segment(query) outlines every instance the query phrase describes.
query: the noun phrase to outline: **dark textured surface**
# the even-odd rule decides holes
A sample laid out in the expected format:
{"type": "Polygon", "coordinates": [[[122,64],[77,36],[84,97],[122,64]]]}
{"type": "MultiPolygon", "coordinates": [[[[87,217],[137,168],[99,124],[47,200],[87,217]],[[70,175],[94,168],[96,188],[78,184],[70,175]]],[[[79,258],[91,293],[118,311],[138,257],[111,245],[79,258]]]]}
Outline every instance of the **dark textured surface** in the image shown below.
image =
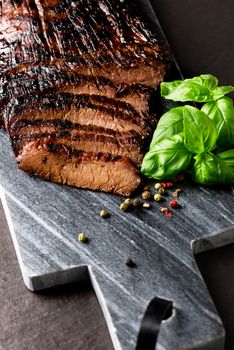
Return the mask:
{"type": "Polygon", "coordinates": [[[234,15],[234,2],[231,0],[218,1],[220,0],[180,0],[176,1],[170,0],[151,0],[156,13],[174,53],[180,67],[185,76],[193,76],[199,74],[210,73],[216,75],[223,84],[234,84],[234,71],[233,67],[234,51],[233,21],[234,15]]]}
{"type": "Polygon", "coordinates": [[[234,339],[233,335],[234,321],[234,272],[234,243],[227,246],[207,252],[204,252],[197,255],[196,258],[199,267],[206,282],[211,295],[222,318],[227,334],[226,333],[225,349],[230,350],[234,349],[234,339]]]}
{"type": "MultiPolygon", "coordinates": [[[[195,263],[190,241],[214,234],[218,231],[234,224],[234,214],[232,204],[233,194],[231,189],[225,190],[210,189],[191,185],[184,183],[180,203],[183,209],[177,211],[171,221],[159,212],[159,203],[153,203],[151,210],[135,210],[124,214],[118,209],[122,198],[112,195],[80,190],[43,181],[18,170],[12,153],[7,135],[1,131],[0,171],[2,198],[7,217],[24,280],[27,287],[34,291],[73,281],[79,281],[85,277],[89,276],[103,310],[115,349],[134,350],[143,316],[149,302],[156,296],[173,302],[173,316],[161,325],[157,350],[181,349],[212,350],[222,350],[224,332],[219,318],[208,294],[195,263]],[[79,231],[87,233],[91,241],[87,244],[78,243],[76,235],[79,231]],[[124,265],[123,258],[130,254],[138,267],[131,269],[124,265]],[[111,217],[104,222],[98,214],[103,207],[111,213],[111,217]]],[[[226,235],[211,240],[199,241],[194,247],[195,252],[207,249],[207,245],[214,247],[234,241],[234,229],[226,235]]]]}
{"type": "Polygon", "coordinates": [[[38,294],[34,294],[27,290],[23,282],[17,259],[16,258],[6,221],[3,215],[2,206],[0,205],[1,214],[0,219],[1,234],[0,241],[0,307],[1,311],[0,324],[0,350],[37,350],[41,349],[52,350],[57,349],[61,350],[66,349],[75,350],[79,349],[112,350],[113,348],[108,333],[106,325],[96,298],[89,283],[85,283],[79,286],[75,284],[46,290],[38,294]]]}
{"type": "MultiPolygon", "coordinates": [[[[212,2],[212,9],[210,6],[211,2],[203,2],[199,1],[195,2],[181,1],[176,3],[176,9],[172,1],[158,1],[158,6],[161,7],[161,13],[164,18],[164,20],[159,17],[162,24],[168,22],[168,28],[170,28],[175,40],[172,41],[181,45],[181,57],[187,52],[186,49],[187,43],[182,40],[187,40],[189,35],[196,37],[197,43],[201,45],[199,53],[206,44],[205,38],[199,37],[199,30],[201,34],[203,27],[198,25],[213,16],[218,19],[220,13],[218,8],[223,6],[217,2],[212,2]],[[196,17],[196,25],[192,26],[191,30],[195,30],[190,34],[189,28],[190,26],[191,18],[194,14],[194,10],[198,10],[200,7],[200,17],[196,17]],[[178,35],[178,21],[185,24],[186,30],[186,37],[180,36],[175,37],[178,35]],[[173,12],[169,17],[171,5],[173,9],[173,12]],[[186,16],[184,16],[184,8],[186,8],[186,16]],[[162,12],[162,5],[164,9],[162,12]]],[[[231,9],[232,4],[231,1],[224,1],[225,5],[230,11],[226,13],[225,22],[225,26],[221,27],[218,36],[215,31],[216,23],[217,22],[213,21],[213,27],[211,26],[210,30],[214,32],[215,40],[213,43],[212,49],[210,52],[210,57],[204,57],[204,65],[207,64],[207,71],[208,71],[209,63],[208,59],[223,54],[217,49],[219,44],[219,38],[229,40],[226,31],[226,23],[231,23],[232,14],[231,9]],[[228,17],[231,21],[227,21],[228,17]]],[[[199,73],[204,72],[205,68],[202,68],[202,71],[198,71],[201,66],[194,64],[197,52],[197,46],[191,47],[189,48],[190,54],[190,61],[188,57],[184,63],[189,65],[189,62],[193,62],[190,68],[193,69],[192,73],[199,73]],[[191,51],[194,47],[196,50],[191,51]]],[[[220,74],[219,76],[221,80],[233,83],[233,78],[231,77],[232,71],[228,70],[231,68],[227,64],[223,66],[219,65],[215,69],[219,69],[220,74]]],[[[227,48],[225,56],[229,60],[231,56],[228,56],[229,52],[229,47],[227,48]]],[[[213,67],[213,71],[209,70],[209,72],[216,73],[213,67]]],[[[183,68],[183,62],[180,62],[182,68],[183,68]]],[[[93,349],[97,348],[94,343],[93,349]]],[[[106,349],[105,344],[102,349],[106,349]]],[[[89,345],[86,349],[91,349],[89,345]]],[[[85,350],[85,347],[80,348],[85,350]]]]}

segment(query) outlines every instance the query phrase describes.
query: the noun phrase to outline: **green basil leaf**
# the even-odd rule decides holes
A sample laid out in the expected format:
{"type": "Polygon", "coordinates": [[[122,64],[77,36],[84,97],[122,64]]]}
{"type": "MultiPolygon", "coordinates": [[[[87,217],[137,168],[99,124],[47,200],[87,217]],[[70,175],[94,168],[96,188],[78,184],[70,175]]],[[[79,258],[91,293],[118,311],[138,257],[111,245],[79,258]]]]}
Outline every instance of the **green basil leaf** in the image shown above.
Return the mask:
{"type": "Polygon", "coordinates": [[[228,150],[227,150],[223,152],[217,154],[216,156],[221,159],[222,159],[222,160],[226,165],[227,166],[231,168],[233,172],[234,170],[234,149],[230,149],[228,150]]]}
{"type": "Polygon", "coordinates": [[[226,94],[234,91],[234,86],[219,86],[221,87],[216,87],[213,92],[213,100],[216,100],[222,97],[226,94]]]}
{"type": "Polygon", "coordinates": [[[183,117],[185,140],[185,146],[192,152],[197,154],[210,151],[215,148],[218,135],[216,127],[213,121],[203,112],[192,106],[186,105],[183,110],[183,117]]]}
{"type": "Polygon", "coordinates": [[[201,109],[207,116],[213,120],[216,126],[218,133],[217,146],[224,147],[230,146],[234,144],[234,111],[233,100],[228,97],[223,97],[216,101],[206,103],[201,109]]]}
{"type": "Polygon", "coordinates": [[[208,185],[223,184],[230,185],[234,185],[234,173],[232,169],[226,165],[224,161],[220,158],[216,156],[211,153],[203,153],[194,157],[195,162],[192,168],[192,172],[193,180],[199,184],[208,185]]]}
{"type": "Polygon", "coordinates": [[[189,165],[192,157],[192,153],[184,146],[184,140],[183,133],[160,140],[145,156],[141,168],[141,173],[148,177],[156,179],[162,180],[173,177],[177,175],[182,171],[186,169],[189,165]]]}
{"type": "Polygon", "coordinates": [[[183,107],[176,107],[165,113],[160,119],[158,123],[155,131],[150,145],[150,149],[158,142],[164,138],[167,137],[175,135],[183,131],[183,107]]]}
{"type": "Polygon", "coordinates": [[[188,101],[201,102],[205,102],[213,100],[213,96],[212,91],[216,88],[218,84],[218,80],[213,76],[209,74],[205,74],[207,75],[202,75],[191,79],[179,80],[171,82],[164,82],[160,84],[161,90],[161,95],[167,99],[170,99],[174,101],[179,101],[183,102],[188,101]]]}

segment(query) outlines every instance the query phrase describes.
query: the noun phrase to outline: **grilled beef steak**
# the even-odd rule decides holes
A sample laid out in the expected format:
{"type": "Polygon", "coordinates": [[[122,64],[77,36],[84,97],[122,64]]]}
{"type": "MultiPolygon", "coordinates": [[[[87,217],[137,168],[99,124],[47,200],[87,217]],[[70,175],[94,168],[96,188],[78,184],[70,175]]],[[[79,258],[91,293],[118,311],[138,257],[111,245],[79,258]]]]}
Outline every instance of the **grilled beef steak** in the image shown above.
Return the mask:
{"type": "Polygon", "coordinates": [[[10,136],[19,167],[23,170],[34,174],[48,180],[78,187],[117,193],[128,197],[141,182],[138,170],[151,135],[156,123],[156,116],[149,111],[149,102],[153,92],[163,79],[168,69],[170,59],[168,47],[159,40],[156,34],[137,8],[136,2],[129,0],[83,0],[78,2],[69,0],[5,0],[2,9],[2,25],[0,31],[0,65],[2,88],[0,95],[0,106],[4,106],[3,113],[4,125],[10,136]]]}

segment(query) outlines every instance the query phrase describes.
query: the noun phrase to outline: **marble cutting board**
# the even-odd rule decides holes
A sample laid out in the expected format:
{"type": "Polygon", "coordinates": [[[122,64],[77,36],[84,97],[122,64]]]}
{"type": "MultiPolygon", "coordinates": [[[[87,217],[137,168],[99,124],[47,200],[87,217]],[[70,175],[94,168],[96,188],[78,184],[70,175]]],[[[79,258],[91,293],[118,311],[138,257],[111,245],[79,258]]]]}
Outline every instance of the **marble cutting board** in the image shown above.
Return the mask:
{"type": "MultiPolygon", "coordinates": [[[[66,187],[42,181],[18,170],[11,149],[9,139],[5,132],[1,130],[0,135],[1,144],[0,153],[0,179],[1,197],[24,280],[25,284],[30,290],[35,291],[61,284],[90,278],[106,319],[115,350],[135,350],[138,334],[146,308],[152,298],[159,297],[173,302],[173,316],[162,323],[156,348],[158,350],[194,349],[199,350],[222,350],[224,342],[224,329],[194,259],[194,253],[203,251],[234,242],[234,221],[233,190],[212,189],[184,184],[180,202],[183,209],[176,211],[173,219],[169,220],[159,212],[159,203],[153,203],[152,209],[135,209],[128,213],[122,213],[119,208],[122,198],[112,195],[66,187]],[[77,239],[77,233],[83,231],[91,238],[89,244],[81,244],[77,239]],[[136,268],[129,268],[122,262],[126,255],[131,256],[137,264],[136,268]],[[105,221],[99,217],[100,209],[106,209],[111,213],[111,217],[105,221]]],[[[159,29],[158,23],[146,2],[148,12],[159,29]]]]}

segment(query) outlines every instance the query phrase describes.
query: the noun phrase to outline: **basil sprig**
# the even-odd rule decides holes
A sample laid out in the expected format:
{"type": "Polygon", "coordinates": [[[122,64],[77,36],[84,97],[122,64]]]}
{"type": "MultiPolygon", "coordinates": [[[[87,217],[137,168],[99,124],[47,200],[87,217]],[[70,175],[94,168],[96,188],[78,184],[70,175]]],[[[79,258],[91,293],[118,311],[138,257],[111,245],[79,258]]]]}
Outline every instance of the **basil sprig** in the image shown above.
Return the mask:
{"type": "Polygon", "coordinates": [[[167,137],[166,137],[155,144],[145,156],[142,164],[141,171],[145,176],[162,180],[178,175],[180,171],[185,170],[189,165],[192,157],[192,153],[185,147],[184,142],[184,137],[183,133],[167,137]]]}
{"type": "Polygon", "coordinates": [[[207,102],[199,109],[189,105],[182,106],[171,109],[161,117],[155,131],[151,142],[149,151],[144,157],[141,168],[141,173],[148,177],[161,180],[171,178],[177,176],[180,172],[189,168],[195,182],[206,185],[225,184],[230,185],[234,185],[234,149],[226,149],[234,145],[234,111],[233,102],[231,98],[224,96],[227,92],[234,91],[234,87],[218,86],[218,80],[211,75],[202,75],[202,76],[187,80],[161,84],[161,93],[164,97],[172,99],[175,101],[192,101],[207,102]]]}
{"type": "Polygon", "coordinates": [[[199,153],[211,151],[215,148],[218,135],[218,133],[214,122],[203,112],[194,107],[188,105],[183,107],[183,121],[185,137],[185,146],[192,152],[196,154],[199,153]]]}
{"type": "Polygon", "coordinates": [[[156,128],[151,142],[150,147],[151,148],[158,142],[166,137],[172,136],[182,132],[183,130],[183,107],[177,107],[170,110],[161,117],[156,128]]]}
{"type": "Polygon", "coordinates": [[[234,91],[234,86],[222,86],[218,87],[218,82],[217,78],[210,74],[200,75],[202,76],[191,78],[193,79],[178,80],[171,82],[164,82],[160,84],[161,90],[161,94],[164,98],[176,101],[187,102],[185,101],[204,102],[213,101],[218,99],[229,93],[234,91]]]}
{"type": "Polygon", "coordinates": [[[222,159],[222,160],[225,164],[227,166],[232,169],[233,173],[234,171],[234,149],[231,149],[227,150],[223,152],[219,153],[216,156],[221,159],[222,159]]]}
{"type": "Polygon", "coordinates": [[[233,100],[230,98],[225,96],[216,101],[208,102],[202,106],[201,110],[209,116],[209,118],[213,120],[215,124],[218,131],[219,136],[217,140],[217,146],[222,147],[229,147],[230,145],[234,145],[234,111],[233,100]]]}
{"type": "Polygon", "coordinates": [[[211,153],[204,153],[198,155],[194,157],[195,161],[194,165],[192,169],[192,175],[195,182],[206,185],[224,184],[228,185],[232,185],[234,182],[234,172],[232,168],[221,158],[211,153]]]}

